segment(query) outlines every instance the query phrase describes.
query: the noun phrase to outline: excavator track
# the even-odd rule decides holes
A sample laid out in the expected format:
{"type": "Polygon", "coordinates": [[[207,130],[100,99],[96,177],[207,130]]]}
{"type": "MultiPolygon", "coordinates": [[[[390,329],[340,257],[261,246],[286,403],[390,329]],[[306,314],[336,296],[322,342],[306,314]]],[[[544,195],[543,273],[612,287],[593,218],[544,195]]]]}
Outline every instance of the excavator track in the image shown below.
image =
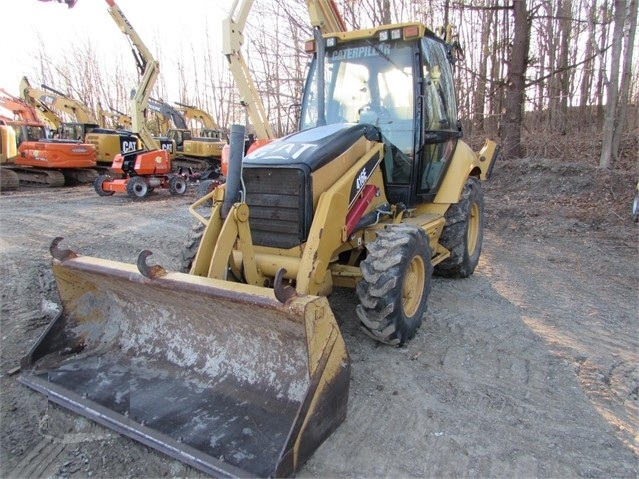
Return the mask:
{"type": "Polygon", "coordinates": [[[89,183],[92,184],[98,176],[98,172],[96,169],[84,168],[72,168],[74,169],[62,170],[61,171],[64,176],[66,184],[69,185],[85,184],[89,183]]]}
{"type": "Polygon", "coordinates": [[[205,171],[209,170],[213,168],[214,162],[206,159],[195,158],[182,156],[178,156],[172,160],[172,166],[174,170],[182,170],[205,171]]]}
{"type": "Polygon", "coordinates": [[[4,191],[17,189],[19,185],[19,178],[17,174],[13,171],[3,167],[0,171],[0,190],[4,191]]]}
{"type": "Polygon", "coordinates": [[[57,170],[50,170],[31,168],[25,168],[15,167],[11,166],[11,171],[15,172],[18,176],[20,185],[28,186],[51,187],[61,187],[65,185],[65,177],[63,173],[57,170]]]}

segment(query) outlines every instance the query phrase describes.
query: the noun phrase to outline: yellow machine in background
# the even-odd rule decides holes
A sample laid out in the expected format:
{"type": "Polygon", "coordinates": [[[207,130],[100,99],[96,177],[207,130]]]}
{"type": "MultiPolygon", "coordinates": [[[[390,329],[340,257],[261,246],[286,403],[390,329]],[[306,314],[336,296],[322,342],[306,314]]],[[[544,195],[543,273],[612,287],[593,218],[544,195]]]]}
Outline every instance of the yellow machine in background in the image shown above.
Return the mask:
{"type": "MultiPolygon", "coordinates": [[[[323,19],[312,17],[315,37],[305,44],[311,61],[303,95],[299,132],[270,142],[244,157],[245,128],[231,125],[229,170],[226,182],[190,208],[198,222],[182,254],[183,273],[147,263],[151,251],[141,251],[136,266],[82,255],[60,248],[61,237],[51,243],[54,273],[64,308],[23,361],[22,382],[49,395],[55,401],[213,475],[230,477],[293,475],[346,417],[350,368],[348,352],[327,298],[336,285],[355,289],[357,318],[364,334],[359,338],[398,346],[410,341],[423,321],[433,273],[454,277],[471,276],[479,261],[483,238],[484,201],[480,182],[488,178],[500,150],[491,140],[476,154],[463,141],[455,102],[451,48],[437,35],[420,23],[404,23],[348,32],[334,26],[322,32],[323,19]],[[212,199],[212,207],[204,214],[200,208],[212,199]]],[[[237,36],[225,39],[225,53],[236,59],[248,10],[243,8],[236,24],[231,16],[224,25],[237,36]]],[[[255,122],[272,139],[267,121],[255,122]]],[[[315,16],[326,9],[308,9],[315,16]]]]}
{"type": "MultiPolygon", "coordinates": [[[[159,121],[160,133],[175,143],[176,149],[175,154],[172,158],[175,169],[197,171],[200,179],[218,180],[221,174],[221,160],[222,150],[225,143],[222,139],[222,132],[218,130],[203,130],[206,136],[195,137],[189,126],[187,118],[183,113],[184,107],[178,108],[160,100],[150,99],[148,106],[149,111],[154,113],[159,121]]],[[[197,116],[199,120],[212,121],[210,117],[206,118],[201,115],[206,114],[201,110],[192,109],[188,111],[191,117],[197,116]]]]}
{"type": "Polygon", "coordinates": [[[95,146],[97,155],[97,162],[101,170],[109,169],[117,154],[131,152],[140,148],[140,140],[130,132],[119,130],[101,128],[92,110],[82,102],[74,99],[44,84],[41,89],[32,87],[27,78],[23,77],[20,84],[21,97],[35,108],[46,108],[58,112],[58,131],[60,138],[65,139],[81,140],[95,146]],[[65,114],[76,121],[64,121],[61,115],[65,114]]]}
{"type": "Polygon", "coordinates": [[[105,128],[112,128],[118,130],[124,129],[129,131],[132,127],[132,121],[130,116],[111,107],[108,109],[104,109],[101,104],[98,104],[98,116],[100,127],[105,128]]]}

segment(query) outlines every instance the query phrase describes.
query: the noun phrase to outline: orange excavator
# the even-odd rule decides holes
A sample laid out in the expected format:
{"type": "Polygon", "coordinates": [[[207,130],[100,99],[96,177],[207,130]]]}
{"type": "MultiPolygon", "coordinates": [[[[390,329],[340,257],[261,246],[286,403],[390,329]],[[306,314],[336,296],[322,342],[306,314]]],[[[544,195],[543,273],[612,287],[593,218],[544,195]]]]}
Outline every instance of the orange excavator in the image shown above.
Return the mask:
{"type": "Polygon", "coordinates": [[[71,140],[49,139],[47,133],[47,127],[40,121],[37,111],[21,99],[0,88],[0,106],[11,113],[12,117],[0,115],[0,141],[2,148],[0,159],[3,169],[3,177],[12,177],[11,172],[19,178],[20,184],[53,187],[86,183],[92,183],[98,175],[96,168],[96,150],[93,145],[71,140]]]}

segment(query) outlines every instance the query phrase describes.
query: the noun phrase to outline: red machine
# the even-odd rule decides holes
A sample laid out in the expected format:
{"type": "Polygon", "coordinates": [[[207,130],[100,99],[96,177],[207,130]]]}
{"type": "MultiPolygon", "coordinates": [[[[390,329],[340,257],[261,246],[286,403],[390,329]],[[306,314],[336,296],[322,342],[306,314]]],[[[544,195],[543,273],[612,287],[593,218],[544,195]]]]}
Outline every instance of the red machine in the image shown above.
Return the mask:
{"type": "Polygon", "coordinates": [[[99,175],[94,184],[96,192],[101,196],[109,196],[117,192],[125,192],[132,198],[143,198],[155,188],[168,188],[171,194],[182,195],[186,192],[187,186],[186,180],[182,175],[171,173],[171,163],[168,151],[164,150],[154,150],[150,151],[138,150],[130,153],[117,155],[112,165],[112,169],[117,173],[121,173],[124,178],[114,179],[107,175],[99,175]]]}

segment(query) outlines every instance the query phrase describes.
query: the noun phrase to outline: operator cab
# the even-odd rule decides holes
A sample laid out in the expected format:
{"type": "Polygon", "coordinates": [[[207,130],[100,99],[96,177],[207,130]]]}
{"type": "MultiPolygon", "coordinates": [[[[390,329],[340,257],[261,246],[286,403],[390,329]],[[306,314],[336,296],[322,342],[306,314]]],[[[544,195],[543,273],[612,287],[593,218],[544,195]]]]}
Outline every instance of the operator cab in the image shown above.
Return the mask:
{"type": "Polygon", "coordinates": [[[323,37],[324,44],[315,49],[303,97],[300,121],[300,130],[331,123],[366,123],[374,125],[380,130],[386,149],[383,167],[389,201],[394,203],[402,202],[409,206],[433,200],[461,135],[454,92],[451,60],[446,43],[421,24],[413,23],[379,29],[366,38],[348,40],[348,35],[323,37]],[[318,59],[324,50],[322,66],[318,59]],[[322,69],[324,81],[318,81],[322,69]]]}

